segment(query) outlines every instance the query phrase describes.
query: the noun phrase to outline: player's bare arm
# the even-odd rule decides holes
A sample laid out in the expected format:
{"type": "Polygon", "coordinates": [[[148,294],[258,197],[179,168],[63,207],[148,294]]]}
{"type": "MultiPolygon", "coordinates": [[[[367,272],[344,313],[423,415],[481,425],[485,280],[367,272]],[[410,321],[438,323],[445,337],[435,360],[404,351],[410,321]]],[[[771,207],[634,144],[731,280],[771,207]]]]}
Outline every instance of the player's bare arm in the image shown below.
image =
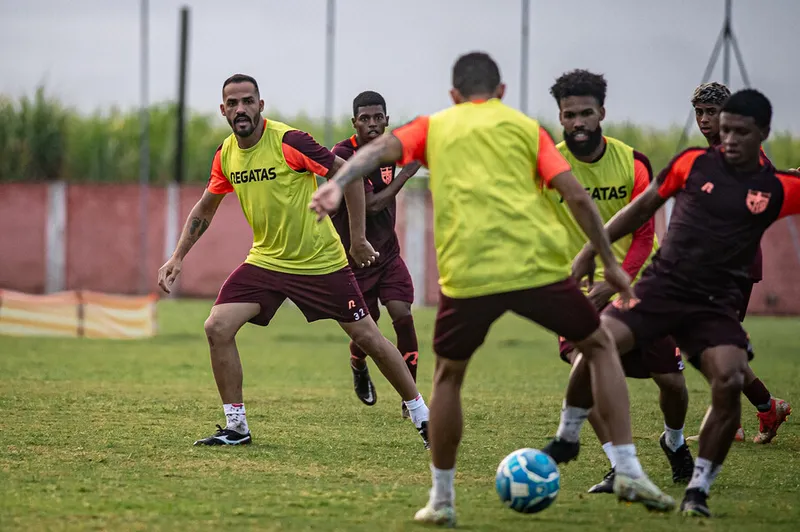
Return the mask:
{"type": "Polygon", "coordinates": [[[569,170],[554,176],[550,183],[564,199],[575,219],[591,242],[597,249],[605,267],[605,281],[620,294],[623,303],[627,303],[633,295],[630,285],[630,278],[617,262],[612,250],[610,241],[597,207],[583,187],[569,170]]]}
{"type": "MultiPolygon", "coordinates": [[[[379,255],[367,240],[365,235],[366,225],[365,221],[366,211],[366,203],[364,187],[360,181],[353,181],[344,186],[343,193],[349,214],[348,218],[351,244],[349,252],[356,263],[362,267],[367,267],[374,263],[379,255]]],[[[345,160],[337,156],[328,174],[329,179],[335,177],[339,171],[345,164],[345,160]]]]}
{"type": "Polygon", "coordinates": [[[170,258],[158,271],[158,285],[167,293],[171,293],[171,287],[181,270],[182,261],[189,251],[208,228],[225,194],[215,194],[205,190],[201,198],[192,209],[188,216],[175,250],[170,258]]]}
{"type": "MultiPolygon", "coordinates": [[[[660,182],[656,179],[645,191],[611,218],[606,225],[609,241],[614,242],[632,233],[650,220],[665,202],[667,198],[662,197],[659,192],[660,182]]],[[[593,243],[588,242],[574,260],[572,274],[577,280],[593,273],[595,250],[593,243]]]]}
{"type": "Polygon", "coordinates": [[[403,147],[399,139],[391,135],[385,135],[376,139],[357,151],[342,167],[336,174],[334,178],[326,183],[315,192],[309,207],[317,213],[319,220],[336,211],[341,203],[344,188],[354,180],[358,179],[358,185],[363,189],[361,182],[362,177],[379,167],[381,163],[394,162],[402,158],[403,147]]]}
{"type": "Polygon", "coordinates": [[[366,193],[366,211],[367,215],[371,215],[376,214],[386,209],[408,180],[414,176],[422,166],[421,162],[415,161],[403,167],[403,168],[389,185],[378,193],[370,192],[366,193]]]}

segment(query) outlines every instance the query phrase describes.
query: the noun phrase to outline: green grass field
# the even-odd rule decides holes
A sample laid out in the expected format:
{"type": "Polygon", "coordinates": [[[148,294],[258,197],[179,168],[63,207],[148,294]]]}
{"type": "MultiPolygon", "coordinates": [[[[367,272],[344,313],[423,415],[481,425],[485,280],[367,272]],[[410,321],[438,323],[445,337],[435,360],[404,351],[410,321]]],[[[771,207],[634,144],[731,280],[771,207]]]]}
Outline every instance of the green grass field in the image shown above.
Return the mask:
{"type": "MultiPolygon", "coordinates": [[[[353,394],[346,338],[333,321],[307,325],[296,308],[283,308],[268,329],[247,325],[238,338],[245,372],[245,401],[255,444],[241,448],[194,448],[193,440],[210,434],[224,419],[211,372],[202,324],[211,303],[201,301],[165,302],[159,306],[160,334],[155,340],[137,342],[0,337],[0,400],[3,440],[0,446],[0,530],[194,530],[224,527],[231,530],[414,530],[413,513],[426,502],[430,479],[428,456],[410,422],[401,419],[399,397],[373,368],[379,399],[375,408],[364,407],[353,394]]],[[[643,507],[621,505],[611,496],[584,494],[606,471],[605,457],[587,426],[581,459],[562,467],[562,489],[554,506],[537,515],[521,515],[502,507],[494,490],[494,472],[501,459],[515,448],[544,445],[556,429],[568,370],[555,353],[555,340],[534,326],[509,314],[497,323],[473,362],[464,391],[466,423],[457,476],[457,507],[461,529],[470,530],[566,530],[582,526],[597,530],[797,530],[800,514],[800,428],[791,418],[771,445],[735,444],[709,500],[716,518],[702,523],[674,515],[649,514],[643,507]]],[[[753,367],[775,396],[795,401],[800,374],[800,352],[796,338],[800,320],[755,318],[746,322],[758,352],[753,367]]],[[[656,441],[663,428],[654,384],[647,381],[629,381],[634,433],[642,463],[654,481],[679,499],[683,490],[672,485],[669,468],[656,441]]],[[[415,312],[420,344],[420,389],[429,399],[433,361],[430,346],[434,311],[426,309],[415,312]]],[[[695,370],[689,367],[690,408],[686,434],[695,434],[708,402],[708,387],[695,370]]],[[[749,440],[758,428],[753,406],[743,405],[745,431],[749,440]]]]}

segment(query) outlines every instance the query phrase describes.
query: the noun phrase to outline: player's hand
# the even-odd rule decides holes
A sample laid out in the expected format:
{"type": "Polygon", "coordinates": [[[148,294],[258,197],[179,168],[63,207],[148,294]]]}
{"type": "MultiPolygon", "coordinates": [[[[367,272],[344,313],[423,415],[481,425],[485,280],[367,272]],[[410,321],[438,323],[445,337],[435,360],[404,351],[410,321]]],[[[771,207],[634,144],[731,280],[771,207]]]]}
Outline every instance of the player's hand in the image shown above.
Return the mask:
{"type": "Polygon", "coordinates": [[[171,293],[171,287],[181,271],[182,264],[182,260],[174,257],[172,257],[158,270],[158,284],[163,291],[167,293],[171,293]]]}
{"type": "Polygon", "coordinates": [[[309,208],[317,213],[317,221],[321,221],[325,216],[335,213],[340,206],[343,196],[343,192],[342,188],[337,182],[330,180],[321,186],[313,195],[310,203],[309,208]]]}
{"type": "Polygon", "coordinates": [[[636,299],[631,284],[631,278],[622,268],[618,263],[614,263],[605,267],[604,272],[605,280],[609,287],[615,290],[619,293],[619,306],[615,300],[615,305],[624,310],[626,310],[636,303],[636,299]]]}
{"type": "Polygon", "coordinates": [[[796,177],[800,177],[800,167],[797,168],[788,170],[787,173],[796,177]]]}
{"type": "Polygon", "coordinates": [[[593,287],[593,279],[596,266],[595,259],[595,255],[590,246],[584,246],[578,254],[573,260],[571,276],[579,283],[583,286],[587,286],[591,290],[593,287]],[[582,282],[584,278],[586,278],[586,282],[582,282]]]}
{"type": "Polygon", "coordinates": [[[616,294],[616,290],[606,282],[600,282],[594,285],[587,297],[598,311],[606,306],[611,298],[616,294]]]}
{"type": "Polygon", "coordinates": [[[357,265],[362,268],[368,267],[375,263],[380,255],[365,238],[358,242],[351,242],[351,246],[349,252],[355,263],[357,265]]]}

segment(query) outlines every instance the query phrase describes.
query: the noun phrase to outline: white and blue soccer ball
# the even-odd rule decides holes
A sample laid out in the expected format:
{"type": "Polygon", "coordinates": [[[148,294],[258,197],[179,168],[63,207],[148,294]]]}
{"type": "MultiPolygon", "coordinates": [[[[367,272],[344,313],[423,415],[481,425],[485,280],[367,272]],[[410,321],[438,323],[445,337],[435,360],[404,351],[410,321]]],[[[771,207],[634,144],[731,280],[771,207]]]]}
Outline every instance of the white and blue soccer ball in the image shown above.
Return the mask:
{"type": "Polygon", "coordinates": [[[535,513],[543,510],[550,506],[557,497],[560,487],[560,473],[556,464],[550,456],[538,450],[530,448],[523,448],[515,451],[505,457],[498,467],[496,475],[496,490],[502,502],[510,508],[521,513],[535,513]]]}

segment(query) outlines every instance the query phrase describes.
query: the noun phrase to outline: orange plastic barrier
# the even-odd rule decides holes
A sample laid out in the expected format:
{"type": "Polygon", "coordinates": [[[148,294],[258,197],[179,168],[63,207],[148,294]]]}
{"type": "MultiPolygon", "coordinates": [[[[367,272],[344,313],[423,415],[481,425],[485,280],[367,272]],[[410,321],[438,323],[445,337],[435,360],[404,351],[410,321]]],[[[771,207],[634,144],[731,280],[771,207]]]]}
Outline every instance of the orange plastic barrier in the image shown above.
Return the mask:
{"type": "Polygon", "coordinates": [[[88,291],[68,291],[45,295],[36,295],[7,290],[0,290],[0,334],[19,336],[46,336],[118,339],[137,339],[155,336],[157,330],[156,317],[157,297],[153,295],[147,296],[121,296],[88,291]]]}

